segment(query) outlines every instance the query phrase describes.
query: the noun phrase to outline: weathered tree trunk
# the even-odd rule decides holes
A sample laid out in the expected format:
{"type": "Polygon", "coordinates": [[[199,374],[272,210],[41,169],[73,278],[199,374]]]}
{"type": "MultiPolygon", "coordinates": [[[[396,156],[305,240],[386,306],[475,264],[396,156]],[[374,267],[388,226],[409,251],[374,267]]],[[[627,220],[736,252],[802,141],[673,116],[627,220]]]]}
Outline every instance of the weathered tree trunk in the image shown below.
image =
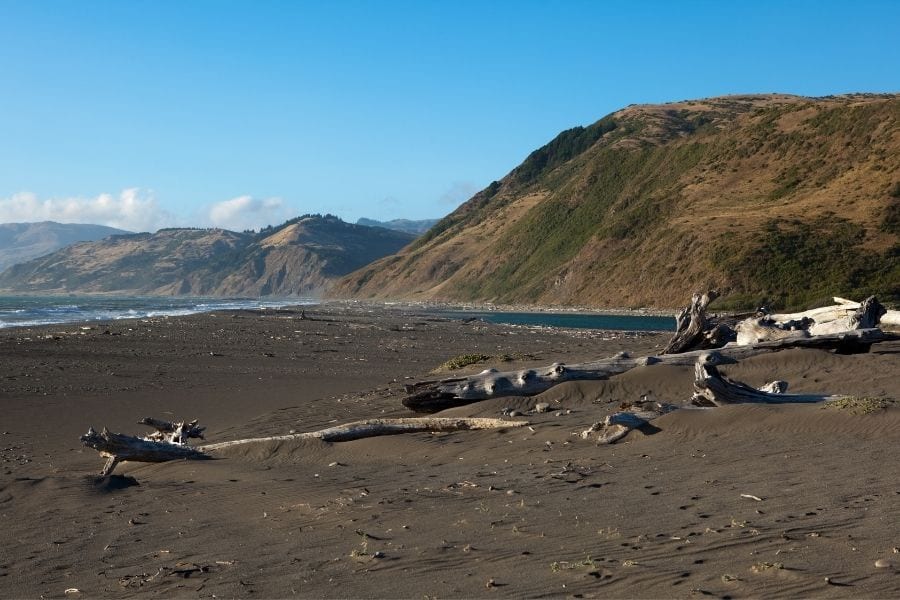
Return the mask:
{"type": "Polygon", "coordinates": [[[709,291],[704,294],[694,294],[689,305],[680,311],[676,316],[676,331],[672,338],[663,351],[663,354],[669,354],[680,353],[691,350],[706,348],[718,342],[722,334],[721,327],[716,327],[710,324],[705,312],[709,304],[718,297],[717,291],[709,291]],[[706,335],[714,331],[715,341],[711,341],[706,335]]]}
{"type": "MultiPolygon", "coordinates": [[[[689,366],[707,350],[698,350],[684,353],[633,358],[624,353],[611,358],[581,364],[567,365],[556,363],[548,367],[502,372],[492,369],[473,376],[422,382],[407,386],[407,397],[402,400],[403,405],[417,412],[435,412],[488,399],[509,396],[534,396],[564,382],[582,380],[602,380],[638,367],[659,364],[689,366]]],[[[719,356],[740,359],[762,353],[790,348],[813,348],[832,349],[841,353],[854,353],[867,352],[873,343],[900,338],[900,336],[883,332],[878,329],[862,329],[821,336],[810,336],[804,332],[797,332],[777,340],[766,341],[744,346],[731,344],[719,349],[719,356]]]]}
{"type": "Polygon", "coordinates": [[[111,432],[105,428],[99,433],[90,427],[88,432],[80,438],[83,444],[98,451],[104,457],[108,459],[99,475],[106,476],[110,474],[118,463],[124,461],[149,462],[163,462],[182,459],[202,459],[209,458],[206,454],[190,446],[162,441],[149,440],[127,435],[111,432]]]}
{"type": "Polygon", "coordinates": [[[702,354],[698,359],[695,368],[694,394],[692,398],[693,403],[702,406],[718,406],[745,403],[762,403],[773,404],[822,402],[841,398],[842,396],[819,394],[788,394],[783,392],[787,387],[786,381],[773,382],[758,390],[740,382],[732,381],[720,373],[716,365],[723,364],[722,358],[715,352],[702,354]]]}
{"type": "MultiPolygon", "coordinates": [[[[328,442],[342,442],[379,436],[419,432],[435,432],[510,428],[526,426],[529,422],[486,418],[435,418],[373,419],[355,422],[318,431],[260,438],[254,438],[218,443],[197,447],[165,441],[151,440],[110,432],[105,428],[99,434],[91,428],[81,439],[83,444],[96,450],[108,459],[100,475],[105,476],[110,474],[118,463],[123,461],[146,462],[163,462],[182,459],[210,459],[212,453],[225,448],[266,442],[311,439],[318,439],[328,442]]],[[[147,421],[163,425],[167,422],[146,417],[142,422],[147,421]]]]}
{"type": "Polygon", "coordinates": [[[836,305],[818,308],[798,313],[774,314],[751,318],[738,323],[735,329],[737,333],[737,342],[744,344],[783,337],[787,331],[804,330],[811,336],[830,334],[857,329],[873,328],[879,325],[900,325],[900,311],[888,311],[872,296],[860,303],[835,297],[836,305]]]}

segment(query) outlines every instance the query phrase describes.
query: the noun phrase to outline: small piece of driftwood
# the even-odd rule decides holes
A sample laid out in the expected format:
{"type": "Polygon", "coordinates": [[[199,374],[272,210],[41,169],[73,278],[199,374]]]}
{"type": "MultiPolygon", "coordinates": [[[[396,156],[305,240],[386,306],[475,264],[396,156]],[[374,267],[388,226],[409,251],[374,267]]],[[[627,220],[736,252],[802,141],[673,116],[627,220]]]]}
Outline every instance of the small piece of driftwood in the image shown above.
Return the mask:
{"type": "Polygon", "coordinates": [[[186,423],[184,421],[175,423],[150,417],[146,417],[137,423],[155,428],[156,432],[150,434],[143,439],[162,441],[177,444],[186,444],[189,439],[196,438],[203,439],[203,432],[206,427],[199,427],[196,420],[186,423]]]}
{"type": "MultiPolygon", "coordinates": [[[[317,431],[277,436],[245,439],[211,444],[195,447],[159,439],[140,438],[111,432],[104,428],[99,434],[92,427],[81,439],[83,444],[98,451],[107,461],[100,475],[105,476],[110,474],[119,462],[128,461],[153,463],[184,459],[209,459],[218,450],[237,446],[278,441],[318,439],[328,442],[343,442],[379,436],[419,432],[437,432],[513,428],[529,425],[527,421],[514,421],[491,418],[417,418],[373,419],[354,422],[317,431]]],[[[184,437],[201,437],[202,428],[192,421],[191,435],[184,437]]],[[[141,423],[153,426],[168,423],[147,417],[141,423]]]]}

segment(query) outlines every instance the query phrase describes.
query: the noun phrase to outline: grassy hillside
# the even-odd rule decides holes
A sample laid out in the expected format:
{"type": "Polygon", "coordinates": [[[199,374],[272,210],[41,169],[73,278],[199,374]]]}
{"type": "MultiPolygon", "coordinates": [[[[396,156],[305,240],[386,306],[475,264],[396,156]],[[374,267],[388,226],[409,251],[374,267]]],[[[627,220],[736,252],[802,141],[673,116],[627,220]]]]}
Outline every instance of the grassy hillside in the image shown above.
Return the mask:
{"type": "Polygon", "coordinates": [[[75,242],[98,240],[111,235],[129,233],[125,231],[100,225],[82,224],[67,224],[45,221],[32,223],[10,223],[0,224],[0,273],[12,265],[30,260],[50,253],[75,242]]]}
{"type": "Polygon", "coordinates": [[[834,294],[859,296],[875,292],[888,301],[900,301],[900,98],[896,95],[858,95],[815,99],[780,95],[727,97],[654,106],[633,106],[609,115],[589,127],[570,129],[530,155],[521,165],[474,196],[408,248],[346,277],[334,290],[337,295],[571,305],[671,307],[682,303],[695,288],[716,287],[724,293],[720,304],[793,306],[818,302],[834,294]]]}
{"type": "Polygon", "coordinates": [[[348,224],[333,216],[306,215],[256,233],[240,233],[217,229],[164,229],[152,234],[117,235],[98,242],[75,244],[44,257],[14,266],[0,275],[0,290],[39,293],[117,293],[167,295],[242,296],[285,296],[318,294],[336,279],[376,259],[395,252],[413,239],[412,235],[389,230],[348,224]]]}

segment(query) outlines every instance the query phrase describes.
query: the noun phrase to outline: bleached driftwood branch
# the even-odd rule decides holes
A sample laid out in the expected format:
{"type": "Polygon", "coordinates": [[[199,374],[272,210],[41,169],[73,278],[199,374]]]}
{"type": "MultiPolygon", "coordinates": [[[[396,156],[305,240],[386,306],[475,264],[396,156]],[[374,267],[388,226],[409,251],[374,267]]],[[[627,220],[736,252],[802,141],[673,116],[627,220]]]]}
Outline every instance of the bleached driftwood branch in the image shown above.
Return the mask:
{"type": "Polygon", "coordinates": [[[694,394],[691,402],[701,406],[719,406],[732,404],[751,403],[781,404],[790,403],[814,403],[840,399],[846,396],[822,394],[786,394],[787,382],[781,381],[772,382],[758,389],[752,387],[744,383],[730,380],[719,372],[717,365],[727,364],[728,360],[714,352],[704,354],[699,357],[695,366],[694,394]]]}
{"type": "MultiPolygon", "coordinates": [[[[419,432],[438,432],[470,430],[499,429],[526,426],[529,422],[487,418],[444,418],[416,418],[374,419],[359,421],[312,432],[229,441],[195,447],[163,440],[146,439],[110,432],[104,428],[100,434],[91,428],[81,439],[83,444],[96,450],[108,459],[100,475],[105,476],[110,474],[118,463],[124,461],[147,462],[163,462],[182,459],[210,459],[216,451],[237,446],[278,441],[318,439],[328,442],[343,442],[372,437],[419,432]]],[[[143,421],[163,422],[148,418],[143,421]]]]}
{"type": "Polygon", "coordinates": [[[312,432],[230,441],[206,445],[200,448],[206,452],[214,452],[225,448],[274,441],[285,441],[309,439],[317,439],[327,442],[343,442],[379,436],[421,432],[437,432],[492,429],[527,426],[529,423],[525,421],[514,421],[492,418],[470,418],[433,417],[429,418],[403,418],[363,420],[312,432]]]}
{"type": "MultiPolygon", "coordinates": [[[[435,412],[492,398],[511,396],[534,396],[564,382],[583,380],[602,380],[638,367],[658,364],[690,366],[708,349],[682,353],[633,358],[624,353],[605,359],[581,364],[567,365],[556,363],[548,367],[502,372],[491,369],[472,376],[420,382],[406,387],[407,395],[402,401],[403,405],[417,412],[435,412]]],[[[729,344],[718,350],[718,356],[741,359],[758,354],[790,348],[815,348],[832,349],[844,353],[867,352],[873,343],[900,338],[900,336],[883,332],[878,329],[862,329],[821,336],[809,336],[804,332],[795,332],[780,339],[760,342],[744,346],[729,344]]]]}
{"type": "Polygon", "coordinates": [[[203,432],[206,427],[199,427],[196,419],[188,423],[180,422],[175,423],[150,417],[146,417],[137,423],[153,427],[156,431],[143,438],[147,440],[164,441],[176,444],[186,444],[190,438],[196,438],[203,439],[203,432]]]}
{"type": "MultiPolygon", "coordinates": [[[[699,354],[695,366],[694,394],[691,399],[692,408],[701,407],[713,407],[731,404],[752,403],[778,404],[823,402],[843,399],[848,396],[821,394],[787,394],[788,383],[784,381],[773,381],[757,389],[741,382],[733,381],[722,375],[718,370],[719,365],[737,363],[734,359],[723,356],[716,351],[699,354]]],[[[582,439],[589,439],[596,434],[595,439],[598,445],[611,444],[624,438],[632,429],[660,431],[651,425],[652,420],[682,407],[670,404],[639,402],[636,409],[625,410],[608,416],[604,421],[595,423],[581,434],[582,439]]]]}

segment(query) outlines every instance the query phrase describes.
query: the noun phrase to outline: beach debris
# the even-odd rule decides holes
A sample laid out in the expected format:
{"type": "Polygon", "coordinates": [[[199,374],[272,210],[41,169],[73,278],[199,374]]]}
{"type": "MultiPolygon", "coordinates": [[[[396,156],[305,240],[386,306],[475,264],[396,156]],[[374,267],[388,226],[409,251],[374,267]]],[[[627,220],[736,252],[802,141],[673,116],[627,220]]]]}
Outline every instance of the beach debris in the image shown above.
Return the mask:
{"type": "Polygon", "coordinates": [[[896,566],[895,560],[882,558],[875,561],[874,566],[877,568],[892,568],[896,566]]]}
{"type": "Polygon", "coordinates": [[[202,459],[209,458],[206,454],[185,444],[180,444],[163,441],[152,440],[111,432],[104,428],[98,433],[91,427],[86,434],[80,437],[83,444],[98,451],[107,461],[100,473],[101,478],[110,475],[119,462],[125,461],[146,462],[163,462],[182,459],[202,459]]]}
{"type": "Polygon", "coordinates": [[[711,290],[704,293],[697,293],[693,295],[690,304],[684,308],[675,316],[676,324],[676,331],[672,338],[663,350],[662,354],[675,354],[693,350],[719,347],[730,341],[734,341],[734,332],[728,325],[721,323],[714,317],[707,317],[706,309],[710,303],[718,297],[718,292],[711,290]]]}
{"type": "Polygon", "coordinates": [[[196,426],[197,420],[186,425],[182,422],[174,424],[146,417],[141,423],[156,427],[161,424],[163,430],[173,427],[175,431],[165,435],[177,441],[154,438],[156,434],[143,438],[110,432],[105,428],[99,433],[92,428],[80,438],[83,444],[98,451],[107,461],[100,473],[101,477],[109,476],[118,463],[123,461],[146,462],[162,462],[187,459],[195,460],[212,458],[211,454],[226,448],[252,444],[309,439],[317,439],[327,442],[343,442],[379,436],[421,432],[442,432],[472,430],[503,429],[528,426],[528,422],[490,418],[421,417],[417,418],[371,419],[353,422],[316,431],[276,436],[238,440],[193,447],[186,444],[191,438],[200,437],[204,428],[196,426]]]}
{"type": "Polygon", "coordinates": [[[797,335],[815,336],[883,326],[900,325],[900,311],[886,310],[873,295],[860,302],[856,302],[838,297],[833,298],[835,305],[817,308],[798,313],[770,314],[766,311],[760,311],[755,315],[738,323],[735,328],[737,344],[750,344],[762,341],[779,339],[786,336],[797,335]]]}
{"type": "Polygon", "coordinates": [[[196,573],[206,572],[210,571],[208,566],[202,566],[192,562],[177,562],[174,566],[170,574],[179,576],[185,578],[187,578],[196,573]]]}
{"type": "MultiPolygon", "coordinates": [[[[752,403],[780,404],[789,403],[817,403],[843,399],[847,396],[820,394],[797,394],[775,393],[753,388],[746,384],[728,379],[719,372],[717,365],[736,362],[722,356],[716,350],[699,356],[695,365],[694,393],[690,403],[700,406],[720,406],[733,404],[752,403]]],[[[788,385],[782,381],[783,385],[773,387],[786,389],[788,385]]],[[[774,384],[766,384],[771,389],[774,384]]]]}
{"type": "Polygon", "coordinates": [[[184,445],[189,439],[193,438],[204,439],[203,432],[206,428],[197,426],[198,421],[196,419],[188,423],[180,422],[175,423],[150,417],[144,417],[138,424],[150,426],[157,431],[144,437],[145,440],[165,441],[170,443],[184,445]]]}
{"type": "Polygon", "coordinates": [[[742,498],[750,499],[758,502],[762,502],[763,498],[750,494],[743,494],[744,493],[740,494],[741,499],[742,498]]]}
{"type": "MultiPolygon", "coordinates": [[[[475,375],[416,382],[405,385],[406,395],[401,401],[404,406],[416,412],[431,413],[499,397],[528,397],[537,395],[565,382],[585,380],[604,380],[636,368],[657,365],[692,366],[703,355],[707,361],[722,361],[718,364],[728,364],[760,354],[791,348],[807,348],[832,349],[845,353],[867,352],[873,344],[900,339],[900,335],[886,332],[876,328],[867,328],[828,334],[810,336],[802,331],[776,340],[762,341],[747,345],[730,344],[714,351],[708,349],[640,357],[616,356],[586,363],[567,365],[559,362],[543,368],[514,371],[501,371],[489,369],[475,375]]],[[[773,397],[772,391],[786,391],[785,384],[772,382],[769,392],[773,397]]],[[[781,402],[797,402],[796,396],[781,402]]]]}
{"type": "Polygon", "coordinates": [[[697,292],[691,297],[691,302],[676,315],[676,332],[664,350],[664,354],[681,353],[693,350],[719,348],[731,342],[741,345],[750,345],[766,341],[776,341],[788,338],[811,337],[877,327],[881,325],[900,325],[900,311],[888,311],[880,304],[875,296],[871,296],[859,303],[838,297],[833,299],[836,304],[799,313],[773,314],[765,307],[759,308],[754,314],[736,317],[708,316],[705,309],[719,296],[716,291],[697,292]]]}
{"type": "Polygon", "coordinates": [[[589,439],[596,433],[596,444],[601,445],[606,445],[614,443],[626,436],[632,429],[638,429],[646,433],[654,433],[660,430],[649,423],[654,419],[677,409],[678,406],[666,403],[648,402],[641,401],[633,405],[623,404],[622,408],[632,408],[632,410],[625,410],[608,415],[603,421],[595,423],[580,433],[581,439],[589,439]]]}
{"type": "Polygon", "coordinates": [[[550,412],[551,406],[549,403],[544,402],[540,402],[535,405],[533,409],[533,413],[543,413],[550,412]]]}
{"type": "Polygon", "coordinates": [[[781,570],[785,569],[784,563],[779,562],[761,562],[751,566],[751,570],[755,573],[760,573],[772,570],[781,570]]]}

